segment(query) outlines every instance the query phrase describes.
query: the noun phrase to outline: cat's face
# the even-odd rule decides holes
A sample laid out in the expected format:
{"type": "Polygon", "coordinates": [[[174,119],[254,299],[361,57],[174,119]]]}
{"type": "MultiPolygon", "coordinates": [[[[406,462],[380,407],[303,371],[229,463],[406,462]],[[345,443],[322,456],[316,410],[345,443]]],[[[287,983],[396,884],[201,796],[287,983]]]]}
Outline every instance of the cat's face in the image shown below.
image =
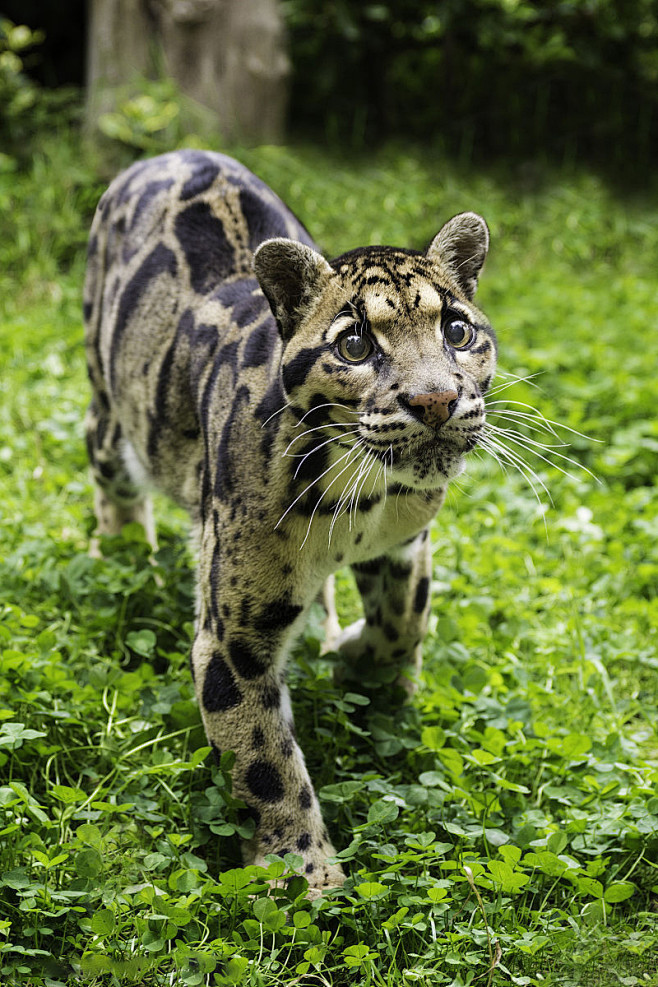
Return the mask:
{"type": "Polygon", "coordinates": [[[324,439],[333,459],[354,449],[373,474],[378,464],[391,481],[419,490],[439,487],[462,471],[464,455],[476,445],[484,424],[484,395],[496,370],[496,337],[487,320],[470,302],[488,241],[484,222],[466,213],[468,222],[436,237],[426,254],[376,247],[350,252],[329,264],[308,248],[287,242],[286,251],[301,249],[306,266],[285,311],[268,278],[270,267],[262,278],[257,256],[256,271],[278,319],[285,345],[282,362],[282,380],[289,402],[313,438],[324,439]],[[466,242],[459,242],[458,232],[466,225],[466,242]]]}

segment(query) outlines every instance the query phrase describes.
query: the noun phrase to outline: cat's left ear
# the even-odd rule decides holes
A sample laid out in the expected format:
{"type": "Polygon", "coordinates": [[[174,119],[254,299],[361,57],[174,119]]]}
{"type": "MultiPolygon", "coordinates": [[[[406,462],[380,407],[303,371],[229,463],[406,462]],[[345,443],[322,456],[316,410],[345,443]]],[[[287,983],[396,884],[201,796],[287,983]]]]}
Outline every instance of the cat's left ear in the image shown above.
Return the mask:
{"type": "Polygon", "coordinates": [[[328,263],[317,251],[298,241],[282,238],[274,238],[261,243],[254,254],[254,269],[261,288],[268,300],[284,340],[288,340],[296,330],[311,301],[318,293],[323,285],[334,272],[328,263]]]}
{"type": "Polygon", "coordinates": [[[486,257],[489,245],[489,231],[486,223],[482,217],[472,212],[465,212],[457,215],[446,223],[432,241],[426,251],[426,256],[443,266],[469,300],[473,298],[477,287],[478,278],[486,257]]]}

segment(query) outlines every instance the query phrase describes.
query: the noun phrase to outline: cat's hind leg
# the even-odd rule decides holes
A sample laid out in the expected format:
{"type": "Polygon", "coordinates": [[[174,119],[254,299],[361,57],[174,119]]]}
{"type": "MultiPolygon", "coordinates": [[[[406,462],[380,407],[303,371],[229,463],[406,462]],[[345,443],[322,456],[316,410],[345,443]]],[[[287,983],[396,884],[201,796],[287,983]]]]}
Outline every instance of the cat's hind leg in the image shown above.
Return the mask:
{"type": "Polygon", "coordinates": [[[118,535],[125,523],[136,522],[142,525],[147,539],[153,550],[158,549],[151,501],[144,488],[135,478],[135,471],[128,468],[127,462],[131,457],[124,441],[121,427],[108,408],[103,407],[104,402],[94,398],[89,407],[86,418],[86,433],[87,447],[95,489],[94,496],[94,508],[97,521],[96,532],[90,544],[90,555],[100,556],[100,535],[118,535]]]}

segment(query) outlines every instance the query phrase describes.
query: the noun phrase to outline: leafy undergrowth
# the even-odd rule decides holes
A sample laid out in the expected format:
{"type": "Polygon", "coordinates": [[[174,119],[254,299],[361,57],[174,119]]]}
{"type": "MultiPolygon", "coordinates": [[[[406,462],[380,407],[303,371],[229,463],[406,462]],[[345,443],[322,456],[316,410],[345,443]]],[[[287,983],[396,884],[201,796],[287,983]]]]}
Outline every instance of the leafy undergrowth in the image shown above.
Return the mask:
{"type": "MultiPolygon", "coordinates": [[[[4,285],[4,367],[0,430],[0,979],[9,985],[124,984],[491,985],[658,985],[657,513],[654,486],[658,447],[655,372],[646,341],[658,316],[654,282],[658,261],[658,207],[619,202],[591,175],[505,180],[494,175],[466,175],[390,149],[368,162],[346,163],[308,150],[267,149],[248,152],[248,163],[279,190],[333,254],[365,241],[422,244],[453,211],[475,207],[490,219],[495,242],[479,298],[499,331],[501,367],[525,378],[495,396],[538,405],[545,415],[593,437],[569,434],[567,454],[598,476],[566,463],[570,477],[523,452],[552,496],[481,457],[455,486],[435,526],[434,615],[426,644],[423,687],[410,707],[390,709],[381,695],[337,692],[312,619],[292,669],[298,733],[349,879],[344,888],[310,904],[301,876],[275,892],[264,882],[295,871],[294,854],[263,869],[241,866],[239,842],[251,832],[230,792],[230,752],[215,766],[203,735],[187,665],[193,610],[193,585],[182,515],[160,502],[160,548],[153,566],[139,528],[128,527],[100,561],[86,555],[92,516],[81,425],[87,396],[79,314],[80,249],[69,257],[57,237],[79,245],[89,217],[64,210],[49,239],[32,240],[33,211],[46,200],[86,206],[85,176],[54,167],[47,195],[39,165],[20,181],[24,241],[4,237],[1,248],[24,288],[21,296],[4,285]]],[[[350,578],[339,579],[344,615],[357,609],[350,578]]]]}

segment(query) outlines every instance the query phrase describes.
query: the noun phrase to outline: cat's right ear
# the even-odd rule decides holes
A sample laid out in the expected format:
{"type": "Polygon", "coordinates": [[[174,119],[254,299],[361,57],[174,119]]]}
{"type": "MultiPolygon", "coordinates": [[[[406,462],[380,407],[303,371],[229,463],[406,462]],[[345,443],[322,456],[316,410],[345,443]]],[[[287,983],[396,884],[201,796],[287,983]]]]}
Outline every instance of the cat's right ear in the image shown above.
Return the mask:
{"type": "Polygon", "coordinates": [[[282,338],[286,340],[292,337],[312,300],[316,297],[322,286],[334,272],[326,260],[316,251],[301,242],[284,238],[275,238],[262,242],[255,252],[254,259],[255,274],[276,319],[282,338]]]}

